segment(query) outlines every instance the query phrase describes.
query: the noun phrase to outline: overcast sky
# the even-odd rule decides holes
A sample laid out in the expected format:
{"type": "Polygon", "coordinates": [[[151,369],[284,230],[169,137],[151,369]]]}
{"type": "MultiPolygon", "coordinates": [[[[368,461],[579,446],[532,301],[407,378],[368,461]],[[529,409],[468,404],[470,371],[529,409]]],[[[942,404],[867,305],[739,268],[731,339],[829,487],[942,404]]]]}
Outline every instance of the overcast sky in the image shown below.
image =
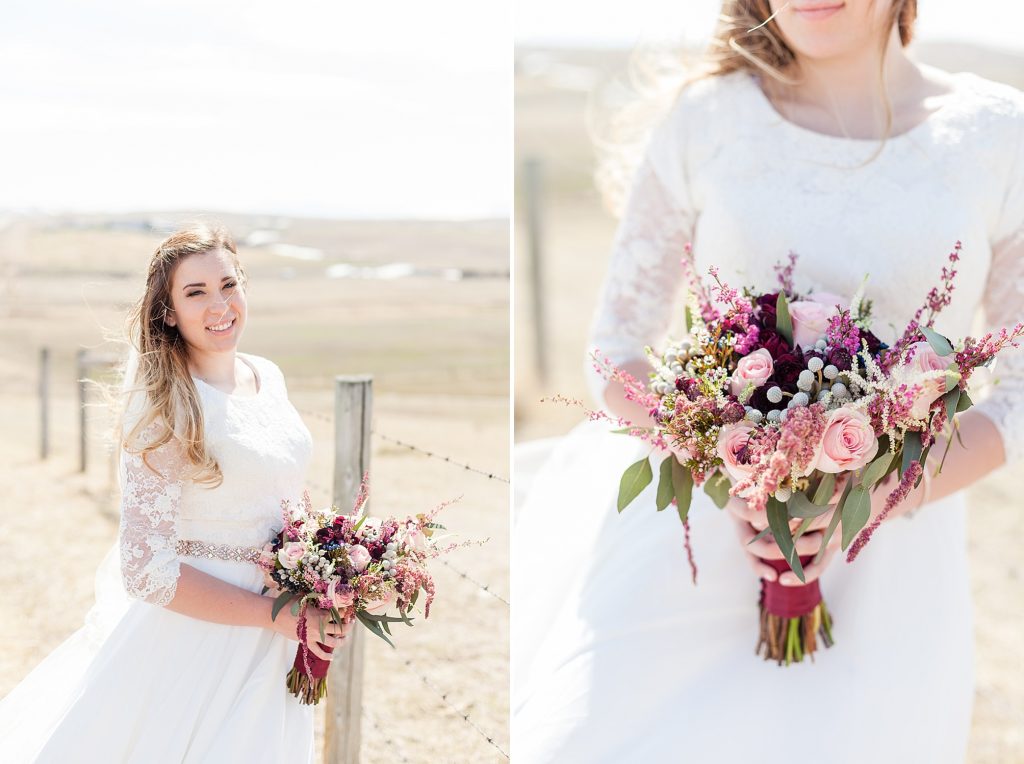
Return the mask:
{"type": "Polygon", "coordinates": [[[0,27],[0,208],[95,210],[190,208],[338,216],[449,218],[507,216],[511,197],[511,7],[468,0],[375,3],[320,0],[286,3],[263,0],[100,0],[8,0],[0,27]]]}

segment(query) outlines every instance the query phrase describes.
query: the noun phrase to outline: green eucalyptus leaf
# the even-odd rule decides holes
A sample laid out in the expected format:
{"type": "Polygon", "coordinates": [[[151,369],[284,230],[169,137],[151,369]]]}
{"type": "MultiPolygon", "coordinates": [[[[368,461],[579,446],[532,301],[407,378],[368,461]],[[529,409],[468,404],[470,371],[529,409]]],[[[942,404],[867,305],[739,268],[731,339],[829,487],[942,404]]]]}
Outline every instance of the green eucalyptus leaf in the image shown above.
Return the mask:
{"type": "Polygon", "coordinates": [[[694,325],[692,313],[691,309],[688,304],[684,309],[684,333],[689,335],[692,327],[694,325]]]}
{"type": "Polygon", "coordinates": [[[691,504],[693,486],[694,484],[692,474],[689,468],[682,464],[677,459],[672,458],[672,478],[673,490],[676,501],[678,513],[681,521],[685,524],[691,504]]]}
{"type": "Polygon", "coordinates": [[[825,513],[829,509],[828,505],[821,506],[814,503],[801,491],[794,492],[786,504],[789,516],[804,519],[812,519],[825,513]]]}
{"type": "Polygon", "coordinates": [[[727,476],[723,472],[719,471],[710,476],[705,482],[703,488],[704,492],[708,495],[719,509],[723,509],[729,501],[729,491],[731,484],[727,476]]]}
{"type": "Polygon", "coordinates": [[[899,474],[901,478],[906,470],[913,461],[920,461],[922,450],[921,433],[913,431],[908,431],[905,435],[903,443],[902,456],[902,460],[899,474]]]}
{"type": "Polygon", "coordinates": [[[659,471],[659,479],[656,497],[656,505],[657,511],[662,511],[668,506],[674,496],[674,491],[672,477],[672,462],[676,460],[674,454],[670,453],[661,463],[659,471]]]}
{"type": "Polygon", "coordinates": [[[321,643],[326,644],[327,639],[325,626],[324,619],[320,617],[319,621],[319,625],[320,639],[321,643]]]}
{"type": "Polygon", "coordinates": [[[285,592],[277,596],[272,607],[272,620],[276,620],[277,616],[280,612],[295,595],[291,592],[285,592]]]}
{"type": "Polygon", "coordinates": [[[768,501],[766,510],[770,529],[775,540],[790,567],[800,580],[805,581],[803,569],[795,548],[792,532],[789,526],[789,519],[786,505],[771,496],[768,501]]]}
{"type": "Polygon", "coordinates": [[[866,523],[870,515],[871,502],[868,490],[863,486],[858,486],[852,490],[842,508],[842,549],[846,550],[849,545],[866,523]]]}
{"type": "Polygon", "coordinates": [[[842,509],[852,490],[854,481],[850,478],[846,483],[843,493],[833,514],[823,536],[821,545],[813,560],[813,564],[818,563],[823,557],[829,542],[840,522],[842,513],[842,509]]]}
{"type": "Polygon", "coordinates": [[[957,410],[961,393],[959,387],[954,387],[942,396],[945,409],[947,421],[951,421],[957,410]]]}
{"type": "Polygon", "coordinates": [[[814,504],[821,506],[829,503],[835,491],[836,477],[835,473],[824,473],[822,478],[818,485],[812,500],[814,504]]]}
{"type": "Polygon", "coordinates": [[[291,606],[290,611],[293,616],[298,616],[301,606],[301,599],[296,599],[291,606]]]}
{"type": "Polygon", "coordinates": [[[378,623],[367,618],[365,613],[357,611],[356,616],[359,621],[363,625],[374,634],[383,640],[393,648],[396,646],[393,643],[383,631],[378,623]]]}
{"type": "Polygon", "coordinates": [[[966,391],[961,391],[961,392],[956,409],[956,413],[961,413],[967,410],[973,405],[973,401],[966,391]]]}
{"type": "Polygon", "coordinates": [[[789,305],[784,291],[780,291],[778,295],[776,310],[776,331],[793,347],[793,328],[792,319],[789,310],[789,305]]]}
{"type": "Polygon", "coordinates": [[[753,543],[763,538],[772,532],[770,527],[764,529],[754,536],[748,543],[748,545],[753,543]]]}
{"type": "Polygon", "coordinates": [[[942,357],[950,355],[954,352],[953,347],[949,340],[932,329],[921,326],[920,330],[928,342],[938,355],[942,357]]]}
{"type": "Polygon", "coordinates": [[[887,450],[871,462],[868,466],[864,468],[860,481],[860,483],[865,489],[869,490],[888,473],[889,469],[895,456],[887,450]]]}
{"type": "Polygon", "coordinates": [[[617,508],[620,513],[642,492],[653,479],[653,472],[648,458],[646,456],[626,469],[621,478],[617,503],[617,508]]]}

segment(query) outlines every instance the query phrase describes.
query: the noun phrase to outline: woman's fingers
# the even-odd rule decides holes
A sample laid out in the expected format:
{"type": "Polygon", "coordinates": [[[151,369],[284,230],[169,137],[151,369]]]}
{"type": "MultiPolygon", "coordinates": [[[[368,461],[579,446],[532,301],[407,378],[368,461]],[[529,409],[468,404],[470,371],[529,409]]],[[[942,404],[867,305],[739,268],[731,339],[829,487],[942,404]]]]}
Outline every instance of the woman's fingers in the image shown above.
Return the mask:
{"type": "MultiPolygon", "coordinates": [[[[750,544],[746,547],[749,552],[757,557],[764,559],[784,559],[784,555],[778,545],[773,538],[766,536],[750,544]]],[[[794,542],[798,556],[802,556],[816,553],[820,547],[823,536],[822,532],[807,532],[794,542]]]]}
{"type": "Polygon", "coordinates": [[[744,556],[753,571],[757,576],[771,581],[775,581],[777,577],[777,572],[770,566],[754,555],[749,552],[748,544],[756,535],[756,531],[747,523],[737,517],[733,517],[734,522],[739,540],[744,551],[744,556]]]}
{"type": "Polygon", "coordinates": [[[329,661],[333,657],[331,653],[322,648],[315,639],[307,640],[307,647],[312,653],[323,660],[329,661]]]}
{"type": "Polygon", "coordinates": [[[788,586],[796,586],[808,584],[818,579],[827,567],[837,552],[837,547],[830,543],[821,559],[818,563],[811,563],[803,567],[804,577],[803,583],[792,571],[785,571],[779,578],[779,583],[788,586]]]}

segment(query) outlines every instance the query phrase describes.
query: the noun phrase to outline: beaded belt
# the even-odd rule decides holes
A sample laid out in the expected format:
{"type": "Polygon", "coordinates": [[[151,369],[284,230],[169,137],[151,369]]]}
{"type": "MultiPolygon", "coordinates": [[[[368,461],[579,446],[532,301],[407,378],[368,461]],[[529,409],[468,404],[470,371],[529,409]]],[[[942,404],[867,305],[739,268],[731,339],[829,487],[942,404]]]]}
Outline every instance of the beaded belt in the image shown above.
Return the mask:
{"type": "Polygon", "coordinates": [[[256,563],[260,557],[261,549],[256,547],[236,546],[221,544],[211,544],[196,540],[178,540],[176,544],[176,553],[183,556],[201,557],[210,559],[214,558],[231,561],[256,563]]]}

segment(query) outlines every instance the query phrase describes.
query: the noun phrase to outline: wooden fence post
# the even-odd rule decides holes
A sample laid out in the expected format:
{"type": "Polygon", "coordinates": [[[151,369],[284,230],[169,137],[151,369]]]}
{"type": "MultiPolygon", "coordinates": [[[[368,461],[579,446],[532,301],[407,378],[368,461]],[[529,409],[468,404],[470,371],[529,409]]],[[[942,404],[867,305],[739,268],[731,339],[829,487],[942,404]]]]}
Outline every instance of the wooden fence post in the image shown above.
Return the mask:
{"type": "Polygon", "coordinates": [[[87,392],[85,378],[87,372],[85,362],[86,349],[79,349],[76,354],[76,376],[78,393],[79,415],[79,438],[80,460],[79,472],[85,473],[87,468],[87,423],[86,400],[87,392]]]}
{"type": "Polygon", "coordinates": [[[48,458],[49,450],[49,392],[50,370],[50,353],[48,347],[42,347],[40,354],[39,389],[40,403],[40,458],[44,460],[48,458]]]}
{"type": "MultiPolygon", "coordinates": [[[[372,375],[335,377],[335,459],[333,485],[333,502],[341,510],[350,510],[357,495],[363,474],[369,469],[371,441],[372,375]]],[[[361,706],[365,629],[356,623],[331,663],[329,671],[324,744],[324,764],[355,764],[359,761],[361,737],[361,706]]]]}

